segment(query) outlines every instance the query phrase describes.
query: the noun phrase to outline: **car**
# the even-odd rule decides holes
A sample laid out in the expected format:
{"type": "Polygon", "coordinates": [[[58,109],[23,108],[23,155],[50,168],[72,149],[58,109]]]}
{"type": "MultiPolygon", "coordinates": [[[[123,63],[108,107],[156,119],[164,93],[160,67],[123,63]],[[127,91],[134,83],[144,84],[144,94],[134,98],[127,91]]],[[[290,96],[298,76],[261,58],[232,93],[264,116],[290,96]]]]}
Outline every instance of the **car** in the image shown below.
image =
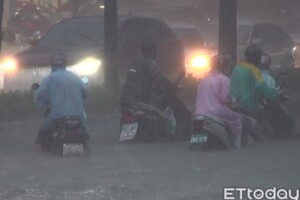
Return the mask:
{"type": "MultiPolygon", "coordinates": [[[[269,22],[241,21],[239,21],[237,25],[237,59],[240,60],[244,58],[244,52],[247,47],[251,45],[255,45],[259,47],[266,53],[270,54],[272,61],[272,66],[270,70],[271,74],[276,78],[281,75],[285,74],[290,69],[295,67],[294,59],[294,55],[296,48],[296,44],[291,38],[280,26],[275,23],[269,22]]],[[[218,45],[219,23],[217,22],[211,22],[199,27],[201,34],[207,48],[211,51],[215,50],[217,53],[219,44],[218,45]]]]}
{"type": "Polygon", "coordinates": [[[217,53],[216,50],[207,48],[206,44],[201,35],[200,30],[198,27],[192,24],[182,23],[168,23],[175,35],[176,35],[177,39],[181,41],[184,48],[185,62],[186,72],[188,76],[192,76],[196,78],[203,78],[210,70],[209,62],[209,58],[213,55],[217,53]]]}
{"type": "MultiPolygon", "coordinates": [[[[78,11],[77,16],[85,16],[100,15],[104,15],[104,0],[79,0],[78,3],[78,11]]],[[[70,17],[72,17],[73,7],[73,1],[70,0],[62,4],[58,9],[63,15],[69,18],[70,17]]]]}
{"type": "MultiPolygon", "coordinates": [[[[251,45],[255,45],[261,48],[265,52],[271,55],[273,65],[270,70],[273,76],[276,78],[287,73],[289,69],[295,68],[295,63],[294,59],[297,52],[296,44],[291,38],[280,26],[275,23],[267,22],[239,21],[237,25],[237,60],[240,60],[244,58],[244,52],[246,48],[251,45]]],[[[193,24],[183,23],[174,23],[170,22],[168,23],[179,40],[183,43],[185,54],[185,61],[187,73],[194,78],[202,78],[210,71],[210,58],[218,53],[219,22],[215,21],[210,21],[210,22],[202,24],[198,26],[193,24]]]]}
{"type": "MultiPolygon", "coordinates": [[[[66,54],[68,61],[68,69],[73,71],[81,76],[88,76],[93,81],[99,83],[103,82],[103,67],[102,63],[103,57],[104,34],[103,27],[103,17],[99,16],[88,16],[69,19],[65,19],[56,25],[32,47],[24,51],[18,53],[1,65],[9,71],[13,71],[17,67],[18,69],[16,74],[6,74],[4,84],[5,90],[12,89],[29,88],[33,81],[38,82],[50,72],[50,65],[49,61],[50,55],[54,52],[62,52],[66,54]]],[[[124,83],[130,64],[140,56],[140,45],[145,39],[149,39],[155,42],[158,47],[158,62],[165,74],[172,78],[184,69],[184,52],[180,41],[178,41],[169,26],[161,20],[150,18],[135,16],[121,16],[118,21],[119,43],[118,47],[119,57],[119,76],[122,84],[124,83]]]]}

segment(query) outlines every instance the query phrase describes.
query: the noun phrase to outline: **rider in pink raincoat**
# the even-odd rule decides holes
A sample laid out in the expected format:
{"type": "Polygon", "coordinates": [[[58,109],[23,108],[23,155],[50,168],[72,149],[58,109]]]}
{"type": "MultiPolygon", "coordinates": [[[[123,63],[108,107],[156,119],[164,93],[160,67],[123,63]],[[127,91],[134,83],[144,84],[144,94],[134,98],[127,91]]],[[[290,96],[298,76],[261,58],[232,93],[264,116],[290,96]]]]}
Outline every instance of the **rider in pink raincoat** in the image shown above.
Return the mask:
{"type": "Polygon", "coordinates": [[[233,145],[237,148],[241,148],[241,139],[242,125],[241,116],[237,113],[231,110],[228,106],[230,103],[230,79],[226,76],[229,74],[230,68],[231,60],[228,56],[216,55],[211,60],[211,72],[203,79],[199,85],[198,90],[196,104],[196,114],[207,114],[214,115],[223,119],[227,123],[230,132],[233,145]]]}

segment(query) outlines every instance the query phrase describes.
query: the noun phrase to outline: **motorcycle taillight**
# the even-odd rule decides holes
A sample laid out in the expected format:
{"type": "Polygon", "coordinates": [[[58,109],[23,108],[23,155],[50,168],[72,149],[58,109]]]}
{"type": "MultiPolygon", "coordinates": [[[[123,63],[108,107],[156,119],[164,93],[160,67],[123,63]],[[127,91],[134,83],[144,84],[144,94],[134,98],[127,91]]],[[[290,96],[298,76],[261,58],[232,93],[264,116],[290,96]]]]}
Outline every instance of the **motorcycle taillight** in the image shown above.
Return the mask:
{"type": "Polygon", "coordinates": [[[199,132],[203,130],[204,124],[204,117],[199,117],[201,118],[197,117],[196,119],[193,119],[193,129],[195,132],[199,132]]]}
{"type": "Polygon", "coordinates": [[[136,121],[136,117],[129,111],[128,110],[124,110],[122,113],[122,121],[125,122],[132,122],[136,121]]]}

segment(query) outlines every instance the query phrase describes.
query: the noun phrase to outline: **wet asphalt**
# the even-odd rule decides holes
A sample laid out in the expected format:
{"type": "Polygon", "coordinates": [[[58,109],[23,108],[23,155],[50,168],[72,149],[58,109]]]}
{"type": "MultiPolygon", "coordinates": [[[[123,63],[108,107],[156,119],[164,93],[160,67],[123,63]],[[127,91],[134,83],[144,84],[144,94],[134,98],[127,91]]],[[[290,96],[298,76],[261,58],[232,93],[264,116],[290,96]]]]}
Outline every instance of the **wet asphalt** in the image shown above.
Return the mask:
{"type": "Polygon", "coordinates": [[[274,187],[290,189],[300,189],[300,159],[299,155],[300,141],[296,139],[291,140],[252,144],[240,150],[234,150],[222,152],[188,152],[188,142],[159,143],[153,144],[149,143],[123,144],[118,143],[117,139],[119,127],[117,114],[112,113],[90,116],[89,121],[91,136],[91,152],[90,156],[68,157],[61,157],[46,153],[37,152],[33,146],[33,140],[41,120],[31,120],[1,123],[0,128],[0,200],[219,200],[223,199],[223,191],[225,187],[231,187],[270,188],[274,187]]]}

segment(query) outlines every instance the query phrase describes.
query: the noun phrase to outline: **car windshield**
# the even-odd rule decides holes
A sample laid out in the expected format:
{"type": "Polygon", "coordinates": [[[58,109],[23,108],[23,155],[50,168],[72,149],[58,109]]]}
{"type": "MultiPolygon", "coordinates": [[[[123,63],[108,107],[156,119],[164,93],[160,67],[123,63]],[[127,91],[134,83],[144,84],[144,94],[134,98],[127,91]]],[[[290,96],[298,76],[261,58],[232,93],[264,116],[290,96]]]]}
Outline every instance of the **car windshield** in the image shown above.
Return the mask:
{"type": "Polygon", "coordinates": [[[43,16],[49,20],[54,24],[58,23],[59,21],[63,19],[64,18],[60,15],[61,14],[57,12],[53,10],[52,10],[42,7],[38,7],[38,8],[43,16]]]}
{"type": "MultiPolygon", "coordinates": [[[[217,44],[218,44],[219,25],[220,24],[213,24],[201,28],[201,33],[204,40],[207,46],[211,46],[217,44]]],[[[250,27],[249,25],[238,25],[237,28],[237,45],[240,46],[244,45],[248,42],[247,41],[249,35],[250,27]]]]}
{"type": "Polygon", "coordinates": [[[76,47],[90,47],[103,46],[103,23],[99,20],[82,20],[78,21],[66,21],[57,25],[57,26],[50,31],[46,35],[39,43],[38,46],[57,47],[71,47],[69,48],[76,47]]]}
{"type": "Polygon", "coordinates": [[[182,42],[184,46],[189,47],[203,47],[204,45],[204,43],[199,32],[196,28],[174,28],[173,30],[178,39],[182,42]]]}

